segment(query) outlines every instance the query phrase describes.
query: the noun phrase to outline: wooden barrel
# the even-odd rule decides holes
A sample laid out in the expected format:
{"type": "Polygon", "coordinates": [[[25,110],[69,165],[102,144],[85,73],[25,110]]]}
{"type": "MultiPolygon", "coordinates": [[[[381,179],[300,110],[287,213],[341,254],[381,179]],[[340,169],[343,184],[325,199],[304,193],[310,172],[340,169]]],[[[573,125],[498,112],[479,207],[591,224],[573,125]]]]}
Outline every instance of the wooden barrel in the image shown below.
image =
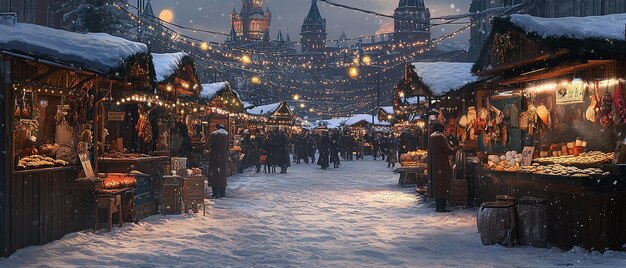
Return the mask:
{"type": "Polygon", "coordinates": [[[516,237],[516,220],[515,205],[510,202],[488,202],[482,204],[478,212],[477,219],[477,225],[483,245],[490,245],[499,244],[505,246],[514,246],[516,237]]]}
{"type": "Polygon", "coordinates": [[[517,211],[517,222],[519,243],[524,246],[529,246],[545,248],[547,244],[548,221],[546,200],[532,197],[523,197],[518,200],[517,211]]]}

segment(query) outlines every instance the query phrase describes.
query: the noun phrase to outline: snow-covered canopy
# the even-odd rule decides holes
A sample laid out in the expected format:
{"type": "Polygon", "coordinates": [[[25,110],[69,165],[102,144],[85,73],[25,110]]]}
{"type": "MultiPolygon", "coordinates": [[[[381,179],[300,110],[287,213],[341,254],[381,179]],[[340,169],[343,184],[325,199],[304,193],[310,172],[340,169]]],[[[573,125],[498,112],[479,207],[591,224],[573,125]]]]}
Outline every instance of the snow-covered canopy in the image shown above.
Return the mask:
{"type": "MultiPolygon", "coordinates": [[[[229,88],[229,86],[228,82],[217,82],[219,83],[202,84],[202,88],[201,95],[202,98],[210,100],[214,98],[218,95],[223,91],[229,88]]],[[[237,93],[233,91],[236,95],[238,94],[237,93]]]]}
{"type": "MultiPolygon", "coordinates": [[[[372,115],[368,114],[357,114],[346,117],[339,117],[321,121],[329,128],[340,128],[346,126],[352,126],[357,124],[361,122],[365,122],[371,125],[372,121],[372,115]]],[[[375,116],[373,121],[375,125],[389,125],[389,122],[379,121],[377,117],[375,116]]]]}
{"type": "Polygon", "coordinates": [[[385,107],[380,107],[380,109],[382,109],[385,113],[390,114],[394,114],[394,110],[393,106],[383,106],[385,107]]]}
{"type": "Polygon", "coordinates": [[[511,23],[521,28],[528,33],[534,33],[544,38],[551,37],[565,37],[575,39],[599,39],[622,40],[626,40],[624,33],[624,26],[626,22],[626,13],[600,16],[577,17],[549,18],[534,17],[529,15],[512,15],[510,19],[511,23]]]}
{"type": "Polygon", "coordinates": [[[44,59],[104,74],[108,74],[117,70],[124,66],[126,60],[132,56],[149,52],[145,44],[134,42],[121,38],[102,33],[88,33],[84,34],[55,29],[37,25],[24,23],[9,23],[0,23],[0,49],[44,59]]]}
{"type": "Polygon", "coordinates": [[[479,78],[470,72],[474,63],[450,62],[415,62],[411,64],[415,67],[415,71],[425,85],[427,85],[432,93],[436,96],[441,96],[451,91],[457,90],[470,83],[477,81],[479,78]]]}
{"type": "Polygon", "coordinates": [[[155,70],[156,82],[162,82],[168,78],[178,70],[183,60],[183,58],[187,56],[187,53],[181,52],[176,53],[172,53],[162,54],[152,53],[152,56],[155,70]]]}
{"type": "Polygon", "coordinates": [[[268,115],[272,113],[278,109],[281,104],[282,103],[275,103],[271,104],[259,106],[254,107],[247,110],[248,114],[257,115],[268,115]]]}

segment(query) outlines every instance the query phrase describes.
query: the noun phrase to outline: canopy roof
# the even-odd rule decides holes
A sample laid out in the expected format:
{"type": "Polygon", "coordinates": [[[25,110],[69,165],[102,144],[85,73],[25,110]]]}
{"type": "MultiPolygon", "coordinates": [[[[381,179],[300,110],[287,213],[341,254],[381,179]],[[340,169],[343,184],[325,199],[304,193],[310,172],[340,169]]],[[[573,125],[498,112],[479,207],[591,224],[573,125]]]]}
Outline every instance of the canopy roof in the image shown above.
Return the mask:
{"type": "Polygon", "coordinates": [[[511,15],[510,22],[515,26],[519,27],[529,34],[535,34],[543,38],[556,37],[562,37],[581,40],[584,39],[597,39],[620,40],[625,41],[626,37],[624,33],[624,28],[626,21],[626,13],[601,16],[576,17],[550,18],[535,17],[525,14],[511,15]]]}
{"type": "Polygon", "coordinates": [[[419,78],[431,93],[435,96],[442,96],[451,91],[458,90],[464,86],[477,81],[479,78],[472,73],[471,71],[473,64],[471,63],[455,62],[415,62],[411,64],[415,67],[415,71],[419,78]]]}
{"type": "Polygon", "coordinates": [[[281,105],[280,101],[279,103],[275,103],[266,105],[256,106],[252,108],[247,109],[247,113],[249,114],[266,116],[271,114],[278,109],[278,107],[281,105]]]}
{"type": "Polygon", "coordinates": [[[84,34],[55,29],[37,25],[24,23],[14,23],[9,15],[0,15],[0,50],[31,56],[36,58],[43,59],[80,69],[87,70],[103,74],[114,74],[118,77],[120,69],[126,68],[132,57],[139,56],[149,57],[147,45],[102,33],[88,33],[84,34]]]}
{"type": "Polygon", "coordinates": [[[179,69],[183,62],[183,58],[187,57],[189,54],[182,52],[178,52],[176,53],[172,53],[162,54],[152,53],[152,56],[155,69],[155,75],[157,84],[158,83],[162,82],[174,74],[179,69]]]}

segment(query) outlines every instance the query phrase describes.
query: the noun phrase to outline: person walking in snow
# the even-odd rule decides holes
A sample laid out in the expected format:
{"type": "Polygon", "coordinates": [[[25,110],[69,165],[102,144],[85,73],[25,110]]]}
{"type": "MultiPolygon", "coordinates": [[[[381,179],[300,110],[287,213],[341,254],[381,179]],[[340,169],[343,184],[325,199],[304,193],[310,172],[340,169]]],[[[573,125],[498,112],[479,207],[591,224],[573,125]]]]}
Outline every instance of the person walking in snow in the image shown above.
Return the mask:
{"type": "Polygon", "coordinates": [[[224,126],[220,124],[216,126],[217,130],[211,133],[207,142],[207,147],[209,151],[209,158],[208,181],[212,189],[214,199],[215,198],[221,198],[226,196],[225,192],[227,184],[228,166],[228,161],[230,152],[229,149],[229,135],[224,126]]]}
{"type": "Polygon", "coordinates": [[[317,163],[321,168],[322,169],[327,169],[329,166],[329,162],[330,144],[329,133],[324,133],[326,134],[322,134],[319,140],[318,145],[319,155],[317,163]]]}
{"type": "Polygon", "coordinates": [[[452,171],[449,158],[451,154],[460,149],[460,147],[451,147],[447,139],[443,133],[444,129],[443,125],[439,123],[435,123],[432,127],[433,133],[430,135],[428,145],[428,174],[433,190],[433,195],[435,199],[437,212],[450,212],[447,209],[447,200],[449,195],[452,176],[452,171]]]}
{"type": "Polygon", "coordinates": [[[391,134],[387,141],[387,151],[388,153],[387,158],[388,168],[391,167],[395,167],[395,165],[398,161],[398,141],[396,137],[392,134],[391,134]]]}
{"type": "Polygon", "coordinates": [[[275,137],[275,141],[272,143],[275,147],[276,161],[276,165],[281,168],[280,174],[287,174],[287,168],[290,167],[289,146],[290,142],[285,130],[284,129],[280,129],[275,137]]]}

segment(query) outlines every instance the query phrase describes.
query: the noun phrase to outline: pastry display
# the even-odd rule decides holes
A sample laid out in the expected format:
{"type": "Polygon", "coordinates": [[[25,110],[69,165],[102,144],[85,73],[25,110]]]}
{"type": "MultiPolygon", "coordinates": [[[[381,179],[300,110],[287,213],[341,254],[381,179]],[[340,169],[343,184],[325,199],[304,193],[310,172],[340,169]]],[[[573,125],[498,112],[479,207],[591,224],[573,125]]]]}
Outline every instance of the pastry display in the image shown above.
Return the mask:
{"type": "Polygon", "coordinates": [[[68,162],[58,159],[52,159],[54,158],[38,155],[33,155],[19,159],[17,167],[23,170],[30,169],[45,168],[63,166],[67,166],[68,162]]]}
{"type": "Polygon", "coordinates": [[[401,155],[400,158],[400,162],[402,166],[423,166],[428,154],[427,151],[423,150],[416,150],[418,151],[409,152],[401,155]]]}
{"type": "Polygon", "coordinates": [[[573,156],[569,155],[565,156],[548,157],[538,158],[533,161],[535,162],[545,164],[550,164],[573,165],[597,165],[608,164],[612,162],[614,157],[614,153],[605,153],[597,151],[591,151],[593,152],[581,153],[577,156],[573,156]]]}
{"type": "Polygon", "coordinates": [[[487,168],[490,169],[500,171],[508,171],[513,172],[518,171],[523,158],[522,154],[515,151],[510,151],[505,154],[501,156],[499,155],[488,155],[488,161],[487,168]]]}
{"type": "Polygon", "coordinates": [[[106,152],[108,153],[104,153],[103,156],[104,158],[115,159],[134,159],[138,158],[149,157],[150,156],[145,154],[141,154],[122,152],[106,152]]]}
{"type": "Polygon", "coordinates": [[[108,189],[117,189],[121,188],[132,187],[136,185],[136,180],[135,178],[131,176],[119,175],[109,175],[104,179],[103,184],[103,188],[108,189]]]}
{"type": "Polygon", "coordinates": [[[564,176],[579,177],[604,176],[609,176],[610,173],[597,168],[593,168],[581,169],[576,167],[570,166],[564,166],[559,164],[547,165],[543,165],[535,163],[531,166],[524,166],[520,167],[519,171],[525,173],[530,173],[542,175],[564,176]]]}

